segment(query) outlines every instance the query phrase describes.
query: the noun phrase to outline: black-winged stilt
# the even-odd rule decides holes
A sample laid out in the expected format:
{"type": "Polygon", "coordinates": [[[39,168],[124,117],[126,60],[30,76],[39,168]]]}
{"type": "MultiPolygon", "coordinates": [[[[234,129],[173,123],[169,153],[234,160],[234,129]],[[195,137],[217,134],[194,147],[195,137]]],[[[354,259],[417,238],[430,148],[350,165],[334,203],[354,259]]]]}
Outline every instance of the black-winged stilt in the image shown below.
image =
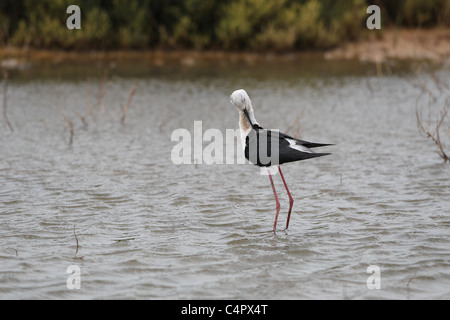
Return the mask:
{"type": "Polygon", "coordinates": [[[276,212],[274,225],[273,229],[275,230],[280,209],[280,205],[271,174],[271,168],[277,167],[287,192],[289,199],[289,208],[286,225],[287,230],[294,201],[282,173],[280,165],[288,162],[299,161],[331,154],[329,153],[317,153],[311,150],[311,148],[327,146],[332,144],[314,143],[294,138],[286,134],[273,130],[263,129],[256,120],[253,111],[251,101],[245,90],[241,89],[235,91],[231,94],[230,101],[237,109],[239,113],[239,123],[242,143],[245,156],[249,162],[258,166],[267,168],[276,203],[276,212]]]}

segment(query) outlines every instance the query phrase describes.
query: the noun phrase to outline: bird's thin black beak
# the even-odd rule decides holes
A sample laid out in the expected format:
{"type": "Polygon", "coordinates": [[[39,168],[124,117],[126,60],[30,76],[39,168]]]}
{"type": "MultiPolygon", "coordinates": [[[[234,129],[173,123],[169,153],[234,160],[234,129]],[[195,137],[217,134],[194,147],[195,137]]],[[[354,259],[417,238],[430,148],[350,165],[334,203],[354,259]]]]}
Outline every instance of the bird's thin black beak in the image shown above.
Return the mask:
{"type": "Polygon", "coordinates": [[[246,108],[245,107],[243,111],[251,126],[253,126],[253,124],[249,116],[248,112],[246,108]]]}

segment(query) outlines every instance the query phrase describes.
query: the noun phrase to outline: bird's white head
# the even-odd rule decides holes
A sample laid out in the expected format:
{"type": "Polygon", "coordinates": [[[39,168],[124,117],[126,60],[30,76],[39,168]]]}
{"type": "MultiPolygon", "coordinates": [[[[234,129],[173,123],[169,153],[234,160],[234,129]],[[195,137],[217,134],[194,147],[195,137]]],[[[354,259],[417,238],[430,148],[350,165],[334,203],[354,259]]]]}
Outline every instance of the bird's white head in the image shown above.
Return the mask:
{"type": "Polygon", "coordinates": [[[241,131],[241,138],[244,147],[245,145],[245,138],[248,134],[254,125],[259,125],[255,118],[252,106],[251,101],[246,91],[242,89],[240,89],[233,92],[230,97],[230,101],[237,109],[239,113],[239,124],[241,131]]]}
{"type": "Polygon", "coordinates": [[[248,112],[253,111],[251,101],[246,91],[242,89],[240,89],[233,92],[230,97],[230,101],[238,110],[239,111],[244,111],[245,108],[248,112]]]}

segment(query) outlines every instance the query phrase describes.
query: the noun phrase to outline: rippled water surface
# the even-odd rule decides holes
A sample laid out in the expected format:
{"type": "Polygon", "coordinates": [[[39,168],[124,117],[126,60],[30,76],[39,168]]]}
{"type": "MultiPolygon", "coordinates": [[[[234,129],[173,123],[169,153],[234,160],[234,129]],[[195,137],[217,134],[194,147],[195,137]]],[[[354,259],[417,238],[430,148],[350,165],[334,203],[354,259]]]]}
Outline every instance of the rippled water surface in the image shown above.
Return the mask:
{"type": "MultiPolygon", "coordinates": [[[[0,128],[0,298],[5,299],[223,299],[416,299],[427,298],[450,299],[450,165],[444,163],[435,152],[436,146],[419,134],[416,124],[416,101],[425,105],[429,102],[415,75],[409,71],[376,77],[373,66],[320,62],[315,64],[286,62],[280,67],[271,60],[266,65],[238,64],[205,68],[188,62],[178,67],[154,68],[144,65],[129,66],[128,73],[112,68],[103,82],[103,72],[98,69],[54,69],[12,73],[8,86],[8,116],[14,129],[11,133],[3,119],[0,128]],[[174,129],[185,128],[194,136],[194,121],[202,121],[201,133],[212,127],[224,132],[238,128],[237,112],[229,102],[231,91],[244,87],[252,99],[256,117],[262,126],[300,135],[303,139],[337,144],[326,149],[332,156],[284,165],[283,172],[295,201],[289,231],[283,231],[289,201],[279,176],[274,176],[281,203],[278,231],[272,232],[275,204],[269,179],[249,164],[205,165],[199,154],[192,154],[192,165],[173,165],[171,152],[178,141],[170,141],[174,129]],[[381,289],[369,290],[367,285],[369,265],[379,266],[381,289]],[[73,265],[80,267],[81,288],[69,290],[67,268],[73,265]],[[119,121],[133,84],[136,89],[123,125],[119,121]],[[73,125],[73,141],[70,146],[70,129],[60,110],[73,125]]],[[[437,96],[432,105],[444,104],[439,90],[431,78],[423,78],[437,96]]],[[[435,72],[448,85],[450,77],[449,69],[441,68],[435,72]]]]}

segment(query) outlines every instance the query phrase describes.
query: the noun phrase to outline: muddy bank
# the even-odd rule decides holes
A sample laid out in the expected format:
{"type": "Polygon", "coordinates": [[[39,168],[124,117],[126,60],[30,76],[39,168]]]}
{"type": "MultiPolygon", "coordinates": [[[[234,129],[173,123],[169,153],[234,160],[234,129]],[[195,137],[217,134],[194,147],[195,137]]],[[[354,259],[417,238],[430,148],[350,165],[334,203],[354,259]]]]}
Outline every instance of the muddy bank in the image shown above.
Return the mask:
{"type": "Polygon", "coordinates": [[[355,59],[377,63],[391,59],[426,60],[442,63],[448,63],[450,58],[450,28],[440,28],[438,29],[415,29],[387,30],[383,32],[382,38],[378,38],[373,36],[366,40],[354,43],[347,43],[337,48],[324,53],[325,59],[355,59]]]}
{"type": "Polygon", "coordinates": [[[0,67],[8,69],[19,69],[24,68],[28,65],[41,63],[55,65],[71,63],[74,64],[88,64],[94,62],[114,62],[129,61],[150,63],[156,66],[164,66],[174,64],[185,66],[187,67],[201,65],[208,65],[217,66],[217,64],[242,63],[249,65],[256,65],[260,62],[265,61],[273,61],[286,62],[293,61],[307,57],[319,57],[322,53],[317,51],[313,52],[295,52],[279,54],[269,52],[263,53],[250,52],[212,51],[180,50],[124,50],[102,51],[74,51],[52,50],[30,49],[11,47],[0,48],[0,67]]]}
{"type": "Polygon", "coordinates": [[[346,43],[332,50],[307,52],[303,51],[286,53],[281,54],[268,52],[264,53],[246,52],[211,51],[199,51],[179,50],[175,51],[153,50],[134,51],[130,50],[116,51],[76,51],[46,50],[8,47],[0,48],[0,67],[6,69],[24,69],[35,63],[49,63],[53,65],[68,63],[88,63],[98,61],[114,63],[118,61],[149,61],[156,66],[162,66],[173,63],[180,64],[187,67],[202,64],[231,63],[235,62],[254,65],[262,61],[293,61],[304,58],[321,56],[328,60],[347,60],[354,59],[376,63],[384,62],[389,59],[404,60],[424,60],[446,64],[450,62],[450,28],[440,28],[438,29],[415,29],[387,30],[383,32],[381,37],[371,36],[367,39],[358,42],[346,43]]]}

